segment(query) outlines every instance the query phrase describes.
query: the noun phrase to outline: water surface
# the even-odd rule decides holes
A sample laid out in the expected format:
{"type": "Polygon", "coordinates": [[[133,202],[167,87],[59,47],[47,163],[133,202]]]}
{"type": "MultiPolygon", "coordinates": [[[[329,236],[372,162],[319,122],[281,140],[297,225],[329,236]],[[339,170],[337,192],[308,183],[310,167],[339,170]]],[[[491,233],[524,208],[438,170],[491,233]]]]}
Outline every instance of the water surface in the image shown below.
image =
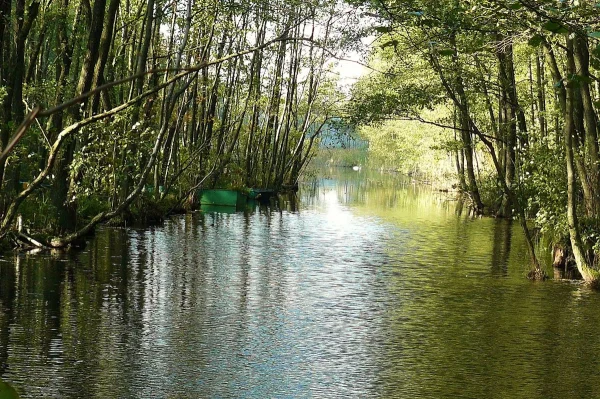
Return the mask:
{"type": "Polygon", "coordinates": [[[13,385],[24,398],[342,398],[555,398],[600,397],[600,367],[597,354],[600,350],[600,296],[578,284],[562,281],[531,283],[524,278],[528,268],[526,250],[518,225],[491,219],[473,219],[457,215],[456,203],[446,195],[392,176],[325,170],[324,177],[303,186],[298,198],[282,200],[279,206],[232,214],[193,214],[172,219],[161,227],[150,229],[102,229],[83,251],[64,254],[11,255],[0,258],[0,379],[13,385]]]}

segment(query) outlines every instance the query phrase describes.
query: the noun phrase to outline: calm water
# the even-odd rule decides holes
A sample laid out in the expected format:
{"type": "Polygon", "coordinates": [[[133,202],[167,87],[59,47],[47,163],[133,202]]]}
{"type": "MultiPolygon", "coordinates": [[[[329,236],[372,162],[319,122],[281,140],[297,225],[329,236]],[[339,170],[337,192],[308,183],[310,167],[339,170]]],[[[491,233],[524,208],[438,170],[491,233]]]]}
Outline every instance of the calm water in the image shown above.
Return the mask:
{"type": "Polygon", "coordinates": [[[281,207],[234,214],[189,215],[173,219],[162,227],[145,230],[103,229],[84,251],[60,255],[14,255],[0,259],[0,379],[11,384],[26,398],[559,398],[600,397],[600,295],[572,282],[558,281],[532,283],[523,278],[528,268],[525,248],[518,226],[490,219],[470,219],[456,214],[455,203],[438,193],[384,176],[332,171],[331,177],[303,187],[297,201],[282,201],[281,207]]]}

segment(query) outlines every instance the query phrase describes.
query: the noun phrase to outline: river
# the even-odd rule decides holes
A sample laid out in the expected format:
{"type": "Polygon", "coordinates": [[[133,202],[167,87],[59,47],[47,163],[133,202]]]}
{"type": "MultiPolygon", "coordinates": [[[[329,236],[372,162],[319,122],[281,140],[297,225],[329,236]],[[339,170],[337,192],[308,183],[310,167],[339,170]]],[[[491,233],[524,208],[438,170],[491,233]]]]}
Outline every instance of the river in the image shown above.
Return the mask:
{"type": "Polygon", "coordinates": [[[397,177],[365,172],[330,170],[302,187],[297,200],[282,200],[278,207],[257,208],[245,213],[193,214],[175,217],[160,227],[145,229],[100,229],[84,250],[60,254],[15,254],[0,258],[0,380],[11,384],[25,398],[536,398],[600,397],[600,367],[597,354],[600,350],[600,295],[575,282],[555,280],[535,284],[525,278],[529,263],[519,225],[492,219],[473,219],[458,213],[451,196],[397,177]]]}

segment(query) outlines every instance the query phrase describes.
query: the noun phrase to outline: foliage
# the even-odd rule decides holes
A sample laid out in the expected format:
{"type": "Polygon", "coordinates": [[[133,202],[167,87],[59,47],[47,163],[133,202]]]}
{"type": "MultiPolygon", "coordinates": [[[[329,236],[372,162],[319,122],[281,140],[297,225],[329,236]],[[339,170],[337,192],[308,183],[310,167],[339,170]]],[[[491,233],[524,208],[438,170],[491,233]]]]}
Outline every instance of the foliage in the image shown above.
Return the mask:
{"type": "MultiPolygon", "coordinates": [[[[441,151],[440,147],[447,143],[451,138],[451,132],[442,128],[426,124],[417,120],[392,120],[373,125],[365,125],[360,130],[360,134],[369,141],[369,154],[370,160],[377,163],[385,169],[392,169],[402,172],[431,177],[435,176],[439,178],[451,176],[455,171],[450,160],[452,156],[449,151],[441,151]]],[[[434,112],[425,113],[422,117],[432,120],[443,116],[444,111],[440,109],[434,112]]]]}

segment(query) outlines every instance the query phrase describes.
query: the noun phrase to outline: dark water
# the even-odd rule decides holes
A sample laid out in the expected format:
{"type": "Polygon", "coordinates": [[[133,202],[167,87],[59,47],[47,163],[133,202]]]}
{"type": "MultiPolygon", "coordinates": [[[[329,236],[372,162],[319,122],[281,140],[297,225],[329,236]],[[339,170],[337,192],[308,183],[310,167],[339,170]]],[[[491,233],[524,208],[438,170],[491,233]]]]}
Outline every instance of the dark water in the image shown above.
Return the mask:
{"type": "Polygon", "coordinates": [[[362,173],[347,173],[303,187],[298,203],[283,201],[280,209],[258,209],[251,213],[190,215],[173,219],[163,227],[146,230],[102,230],[83,252],[66,254],[16,255],[0,258],[0,379],[13,385],[24,398],[585,398],[600,397],[600,295],[578,284],[562,281],[532,283],[523,278],[528,269],[525,247],[518,226],[490,219],[472,219],[456,216],[455,203],[446,201],[444,195],[387,177],[362,173]]]}

